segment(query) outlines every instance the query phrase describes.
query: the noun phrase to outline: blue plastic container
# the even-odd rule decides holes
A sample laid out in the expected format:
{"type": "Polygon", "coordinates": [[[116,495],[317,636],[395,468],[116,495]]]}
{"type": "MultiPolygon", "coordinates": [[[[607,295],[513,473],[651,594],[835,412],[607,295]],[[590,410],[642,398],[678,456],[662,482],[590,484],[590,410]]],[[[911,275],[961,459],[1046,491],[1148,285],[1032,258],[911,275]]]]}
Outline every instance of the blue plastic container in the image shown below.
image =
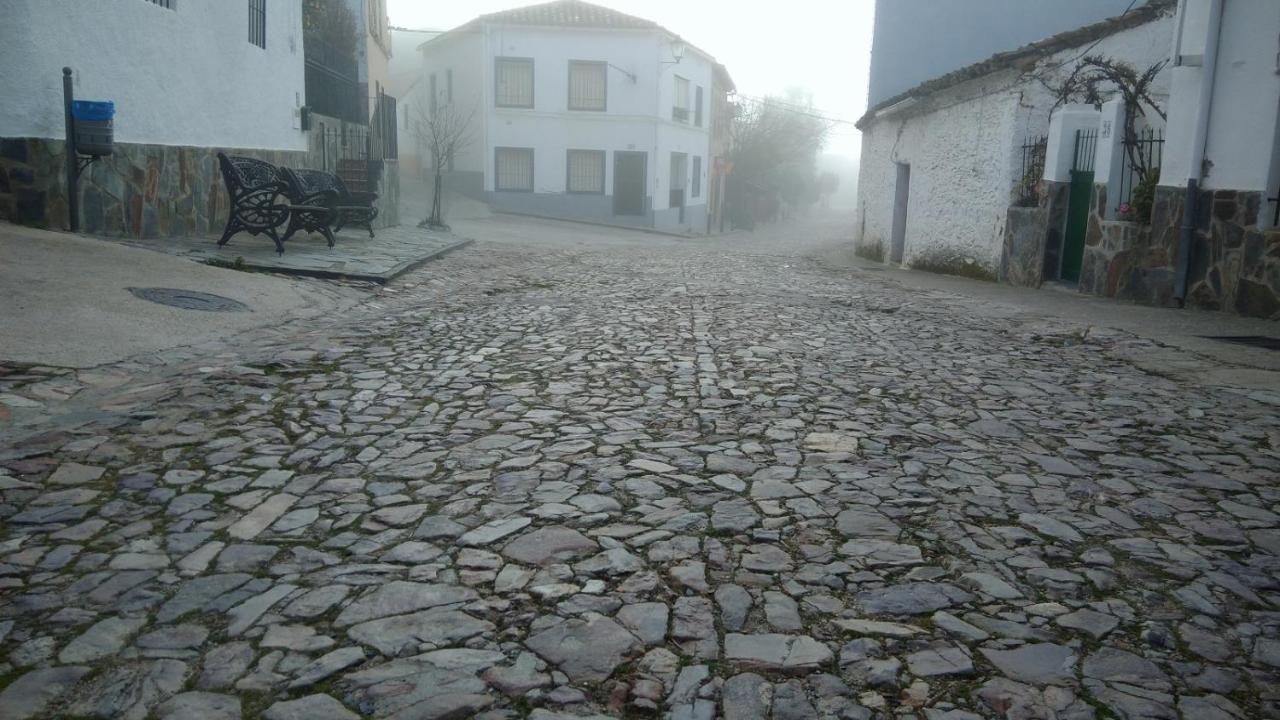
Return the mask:
{"type": "Polygon", "coordinates": [[[113,154],[113,129],[114,103],[110,101],[90,101],[74,100],[72,104],[72,116],[74,120],[74,138],[77,152],[82,155],[105,156],[113,154]]]}
{"type": "Polygon", "coordinates": [[[72,115],[76,120],[87,121],[103,121],[112,120],[114,116],[114,103],[110,101],[96,101],[74,100],[72,104],[72,115]]]}

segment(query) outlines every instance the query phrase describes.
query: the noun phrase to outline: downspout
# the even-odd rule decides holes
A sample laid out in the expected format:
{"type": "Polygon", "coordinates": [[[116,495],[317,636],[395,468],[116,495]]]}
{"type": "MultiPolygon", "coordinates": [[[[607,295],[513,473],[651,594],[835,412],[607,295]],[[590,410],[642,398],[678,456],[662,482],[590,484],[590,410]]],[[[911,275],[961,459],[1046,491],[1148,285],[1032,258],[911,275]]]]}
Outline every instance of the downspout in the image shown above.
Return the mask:
{"type": "MultiPolygon", "coordinates": [[[[1224,0],[1210,0],[1210,9],[1201,70],[1202,74],[1198,109],[1192,147],[1190,170],[1192,174],[1188,179],[1184,199],[1180,241],[1178,249],[1174,296],[1180,306],[1185,306],[1190,269],[1190,259],[1196,224],[1196,219],[1199,215],[1199,184],[1204,175],[1204,167],[1211,108],[1213,98],[1224,0]]],[[[1179,36],[1177,48],[1181,50],[1181,40],[1179,36]]],[[[1180,65],[1181,56],[1173,58],[1180,65]]]]}

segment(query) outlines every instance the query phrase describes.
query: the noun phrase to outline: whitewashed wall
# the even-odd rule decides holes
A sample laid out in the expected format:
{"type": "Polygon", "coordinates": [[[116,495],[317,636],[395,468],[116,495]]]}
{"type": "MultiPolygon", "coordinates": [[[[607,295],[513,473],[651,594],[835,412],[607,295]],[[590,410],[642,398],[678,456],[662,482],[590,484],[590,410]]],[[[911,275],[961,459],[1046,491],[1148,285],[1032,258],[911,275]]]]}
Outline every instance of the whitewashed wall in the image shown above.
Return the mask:
{"type": "MultiPolygon", "coordinates": [[[[890,251],[897,163],[910,163],[911,176],[903,263],[908,266],[925,262],[974,263],[995,275],[999,267],[1007,208],[1021,168],[1021,146],[1026,139],[1047,133],[1054,98],[1042,83],[1007,69],[948,88],[897,114],[874,120],[863,131],[859,186],[859,225],[854,242],[860,247],[882,246],[887,259],[890,251]]],[[[1121,59],[1143,69],[1167,57],[1173,30],[1173,17],[1168,17],[1103,38],[1088,53],[1121,59]]],[[[1085,48],[1075,48],[1044,59],[1040,66],[1069,72],[1085,48]]],[[[1163,73],[1156,86],[1164,87],[1168,79],[1163,73]]]]}
{"type": "MultiPolygon", "coordinates": [[[[1219,52],[1205,158],[1212,164],[1202,186],[1208,189],[1275,190],[1280,181],[1280,161],[1275,151],[1280,128],[1276,122],[1280,103],[1280,51],[1280,3],[1275,0],[1231,0],[1225,3],[1219,42],[1219,52]]],[[[1186,66],[1173,68],[1165,160],[1160,185],[1185,187],[1187,179],[1195,174],[1189,165],[1199,104],[1202,68],[1186,66]]],[[[1199,55],[1204,49],[1210,0],[1186,0],[1182,55],[1199,55]]]]}
{"type": "MultiPolygon", "coordinates": [[[[426,111],[430,89],[429,77],[433,72],[437,77],[437,94],[443,97],[447,87],[447,73],[452,70],[454,86],[453,103],[458,112],[473,115],[469,143],[455,155],[454,167],[457,171],[478,173],[485,172],[486,144],[487,95],[485,82],[491,76],[485,71],[484,42],[481,33],[444,35],[426,45],[418,56],[420,67],[419,89],[412,101],[413,113],[420,113],[426,111]]],[[[424,163],[430,163],[429,153],[424,152],[424,163]]]]}
{"type": "Polygon", "coordinates": [[[267,3],[266,50],[248,43],[248,6],[240,0],[176,0],[173,11],[143,0],[4,0],[0,33],[0,136],[59,138],[63,136],[62,67],[75,69],[75,93],[78,99],[114,100],[116,142],[232,148],[306,150],[306,138],[299,128],[298,110],[304,102],[304,73],[300,1],[286,0],[267,3]]]}

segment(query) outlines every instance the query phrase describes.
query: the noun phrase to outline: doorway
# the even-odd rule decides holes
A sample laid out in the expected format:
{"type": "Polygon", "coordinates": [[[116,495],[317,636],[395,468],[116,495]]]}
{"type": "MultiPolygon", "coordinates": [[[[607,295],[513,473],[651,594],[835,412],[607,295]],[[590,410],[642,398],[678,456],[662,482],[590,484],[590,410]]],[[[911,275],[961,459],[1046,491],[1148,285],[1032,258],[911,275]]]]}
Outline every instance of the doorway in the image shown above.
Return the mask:
{"type": "Polygon", "coordinates": [[[671,156],[670,169],[670,208],[678,208],[678,222],[682,225],[685,221],[685,194],[688,171],[687,166],[688,154],[673,152],[671,156]]]}
{"type": "Polygon", "coordinates": [[[646,211],[646,193],[647,153],[638,151],[615,151],[613,182],[614,211],[615,215],[644,215],[646,211]]]}
{"type": "Polygon", "coordinates": [[[909,163],[896,163],[897,173],[893,218],[891,234],[891,246],[889,262],[893,264],[902,264],[905,250],[905,240],[908,203],[910,191],[910,180],[911,168],[909,163]]]}
{"type": "Polygon", "coordinates": [[[1093,192],[1094,170],[1094,157],[1096,153],[1098,130],[1077,130],[1076,134],[1066,221],[1061,258],[1060,280],[1079,283],[1083,260],[1083,256],[1093,192]]]}

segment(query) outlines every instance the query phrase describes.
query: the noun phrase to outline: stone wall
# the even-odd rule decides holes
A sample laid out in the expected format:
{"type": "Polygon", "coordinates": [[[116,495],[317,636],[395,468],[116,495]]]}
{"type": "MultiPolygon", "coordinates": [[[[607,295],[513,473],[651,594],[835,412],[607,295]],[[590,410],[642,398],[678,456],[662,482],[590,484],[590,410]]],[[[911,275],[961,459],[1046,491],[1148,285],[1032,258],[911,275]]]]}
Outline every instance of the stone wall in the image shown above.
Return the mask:
{"type": "MultiPolygon", "coordinates": [[[[1188,307],[1231,312],[1251,316],[1280,319],[1280,230],[1259,228],[1258,222],[1263,200],[1261,193],[1222,190],[1201,192],[1190,259],[1186,303],[1188,307]]],[[[1173,306],[1185,192],[1181,188],[1157,187],[1151,224],[1103,220],[1101,210],[1105,205],[1105,186],[1097,186],[1089,223],[1080,288],[1084,292],[1156,306],[1173,306]]]]}
{"type": "MultiPolygon", "coordinates": [[[[333,170],[336,148],[323,148],[319,133],[312,133],[308,152],[253,149],[233,149],[116,143],[114,153],[86,167],[79,181],[81,231],[95,235],[146,238],[220,234],[227,218],[229,201],[215,156],[219,151],[258,158],[276,165],[333,170]]],[[[0,138],[0,219],[30,226],[69,230],[64,163],[64,140],[41,138],[0,138]]],[[[378,183],[380,213],[375,228],[398,224],[399,184],[395,161],[384,161],[378,183]]]]}
{"type": "MultiPolygon", "coordinates": [[[[1262,193],[1227,190],[1213,190],[1201,192],[1190,259],[1186,302],[1188,306],[1233,312],[1244,315],[1280,319],[1280,228],[1261,229],[1258,224],[1265,201],[1262,193]]],[[[1153,218],[1153,232],[1161,238],[1161,244],[1170,248],[1170,260],[1176,263],[1176,250],[1181,231],[1181,222],[1185,193],[1180,188],[1157,188],[1153,218]]]]}
{"type": "Polygon", "coordinates": [[[1023,287],[1038,287],[1046,280],[1053,280],[1057,278],[1067,204],[1069,197],[1069,184],[1043,180],[1040,185],[1038,207],[1012,207],[1008,209],[1005,226],[1005,237],[999,278],[1000,282],[1023,287]]]}
{"type": "Polygon", "coordinates": [[[1049,212],[1045,207],[1010,207],[1007,212],[1005,227],[1005,238],[999,277],[1000,282],[1021,287],[1039,287],[1043,279],[1045,245],[1049,212]]]}

